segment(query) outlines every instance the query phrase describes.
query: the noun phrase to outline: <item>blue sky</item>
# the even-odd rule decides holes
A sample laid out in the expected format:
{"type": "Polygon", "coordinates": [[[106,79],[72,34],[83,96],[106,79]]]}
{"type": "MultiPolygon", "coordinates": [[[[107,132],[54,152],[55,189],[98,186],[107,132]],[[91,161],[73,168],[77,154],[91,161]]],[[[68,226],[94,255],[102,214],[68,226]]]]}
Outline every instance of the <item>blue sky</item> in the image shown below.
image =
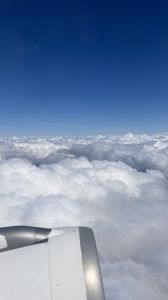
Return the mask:
{"type": "Polygon", "coordinates": [[[7,2],[2,6],[0,16],[0,135],[39,135],[70,134],[123,133],[128,131],[137,132],[156,132],[167,131],[168,127],[168,23],[168,1],[83,1],[53,1],[50,5],[49,1],[32,2],[18,1],[7,2]]]}

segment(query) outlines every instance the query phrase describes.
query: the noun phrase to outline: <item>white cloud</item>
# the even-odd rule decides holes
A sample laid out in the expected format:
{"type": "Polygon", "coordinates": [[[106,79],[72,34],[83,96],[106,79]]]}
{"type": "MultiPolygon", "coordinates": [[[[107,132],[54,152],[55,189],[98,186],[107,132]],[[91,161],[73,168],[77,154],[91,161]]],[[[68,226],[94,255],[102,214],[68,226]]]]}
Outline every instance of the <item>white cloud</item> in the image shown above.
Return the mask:
{"type": "Polygon", "coordinates": [[[102,136],[78,138],[74,137],[12,138],[0,138],[0,226],[19,224],[35,225],[52,227],[56,226],[79,225],[90,226],[94,229],[100,255],[107,300],[129,300],[133,299],[156,300],[163,300],[168,299],[168,289],[167,285],[168,271],[168,240],[167,236],[168,220],[168,134],[150,136],[129,134],[125,136],[102,136]]]}

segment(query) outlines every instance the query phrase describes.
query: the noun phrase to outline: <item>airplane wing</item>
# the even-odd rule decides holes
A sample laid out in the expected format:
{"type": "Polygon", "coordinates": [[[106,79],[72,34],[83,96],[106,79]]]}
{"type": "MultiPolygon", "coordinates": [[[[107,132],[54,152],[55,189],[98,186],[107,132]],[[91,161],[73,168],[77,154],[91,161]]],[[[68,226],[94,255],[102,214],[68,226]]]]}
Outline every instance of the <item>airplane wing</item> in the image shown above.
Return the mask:
{"type": "Polygon", "coordinates": [[[23,226],[8,227],[0,228],[0,299],[5,300],[105,300],[96,246],[93,232],[91,229],[83,227],[72,227],[48,229],[23,226]]]}

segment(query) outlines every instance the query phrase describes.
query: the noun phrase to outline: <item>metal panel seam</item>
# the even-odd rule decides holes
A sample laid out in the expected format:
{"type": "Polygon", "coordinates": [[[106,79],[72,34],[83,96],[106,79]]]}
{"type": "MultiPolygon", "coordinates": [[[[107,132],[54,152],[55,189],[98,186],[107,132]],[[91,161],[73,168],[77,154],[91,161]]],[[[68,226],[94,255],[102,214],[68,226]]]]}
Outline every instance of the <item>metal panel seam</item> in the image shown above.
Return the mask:
{"type": "Polygon", "coordinates": [[[48,244],[47,242],[48,246],[47,248],[48,252],[48,268],[49,282],[49,286],[50,290],[51,300],[55,300],[53,295],[51,283],[51,279],[50,266],[50,251],[49,242],[49,238],[48,240],[48,244]]]}

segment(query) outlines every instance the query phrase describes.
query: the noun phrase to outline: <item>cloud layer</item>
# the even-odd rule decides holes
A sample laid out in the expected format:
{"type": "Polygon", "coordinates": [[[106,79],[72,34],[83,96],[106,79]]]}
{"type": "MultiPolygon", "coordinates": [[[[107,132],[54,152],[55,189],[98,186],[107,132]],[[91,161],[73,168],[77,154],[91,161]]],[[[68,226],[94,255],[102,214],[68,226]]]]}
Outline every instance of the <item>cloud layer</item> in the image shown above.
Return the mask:
{"type": "Polygon", "coordinates": [[[150,136],[128,134],[124,136],[68,137],[0,138],[0,226],[19,224],[52,227],[74,225],[90,226],[94,229],[101,259],[101,263],[107,300],[164,300],[168,299],[168,289],[167,285],[168,271],[168,237],[167,233],[168,221],[168,134],[150,136]]]}

